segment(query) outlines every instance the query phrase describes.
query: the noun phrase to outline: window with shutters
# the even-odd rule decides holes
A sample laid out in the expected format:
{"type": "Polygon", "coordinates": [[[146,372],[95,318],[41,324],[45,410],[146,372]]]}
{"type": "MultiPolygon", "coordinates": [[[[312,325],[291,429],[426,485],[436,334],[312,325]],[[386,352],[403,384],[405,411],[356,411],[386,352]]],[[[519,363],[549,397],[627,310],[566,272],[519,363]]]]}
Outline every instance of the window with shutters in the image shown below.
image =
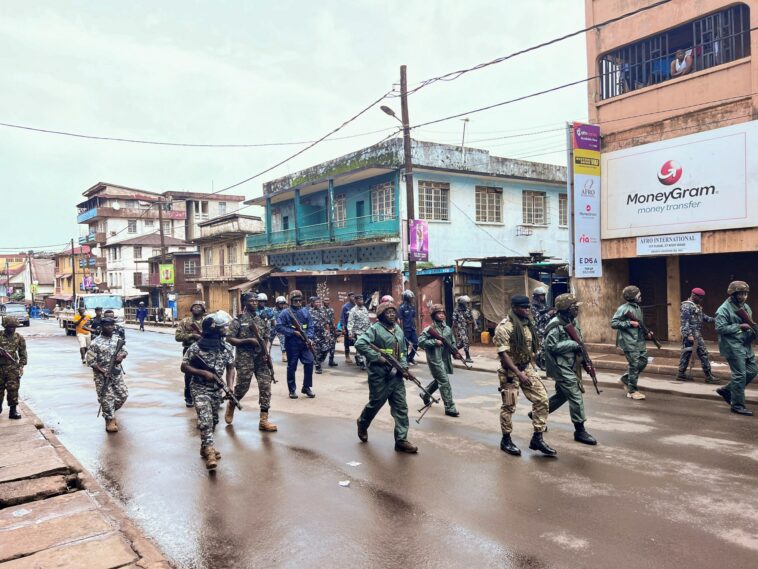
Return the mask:
{"type": "Polygon", "coordinates": [[[336,228],[342,228],[346,227],[347,208],[346,207],[346,194],[340,194],[334,197],[334,220],[336,228]]]}
{"type": "Polygon", "coordinates": [[[137,220],[134,220],[130,219],[129,221],[128,219],[127,231],[128,233],[133,234],[137,232],[137,220]]]}
{"type": "Polygon", "coordinates": [[[376,222],[395,218],[394,184],[390,181],[382,184],[371,187],[372,221],[376,222]]]}
{"type": "Polygon", "coordinates": [[[564,227],[568,226],[568,205],[567,194],[559,194],[559,225],[564,227]]]}

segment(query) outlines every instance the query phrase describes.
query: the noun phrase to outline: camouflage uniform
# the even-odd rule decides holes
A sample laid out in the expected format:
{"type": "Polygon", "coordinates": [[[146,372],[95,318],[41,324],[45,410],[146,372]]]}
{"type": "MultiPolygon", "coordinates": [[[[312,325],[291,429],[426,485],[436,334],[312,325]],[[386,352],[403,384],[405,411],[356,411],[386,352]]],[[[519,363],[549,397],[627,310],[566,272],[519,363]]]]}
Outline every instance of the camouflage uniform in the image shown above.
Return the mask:
{"type": "Polygon", "coordinates": [[[469,332],[469,328],[473,321],[473,316],[470,308],[466,307],[461,308],[460,304],[453,312],[452,321],[452,326],[457,343],[456,347],[468,351],[470,343],[469,332]]]}
{"type": "MultiPolygon", "coordinates": [[[[197,340],[193,336],[193,334],[199,334],[202,327],[203,315],[198,319],[194,319],[192,315],[181,319],[175,333],[175,340],[182,343],[183,349],[183,354],[187,353],[188,348],[194,344],[197,340]]],[[[185,381],[184,394],[185,401],[188,406],[192,406],[192,398],[190,386],[190,375],[185,373],[184,378],[185,381]]]]}
{"type": "Polygon", "coordinates": [[[270,338],[272,330],[275,325],[275,321],[274,310],[268,307],[261,308],[256,308],[256,312],[258,328],[261,338],[266,339],[270,338]]]}
{"type": "Polygon", "coordinates": [[[552,317],[550,314],[551,308],[546,304],[534,301],[530,305],[530,309],[535,327],[538,334],[538,340],[539,350],[535,358],[538,366],[544,369],[544,362],[545,358],[544,353],[544,345],[546,328],[552,317]]]}
{"type": "Polygon", "coordinates": [[[314,337],[314,346],[318,355],[317,360],[317,364],[321,364],[329,353],[332,345],[331,341],[330,322],[327,314],[323,308],[319,309],[311,308],[310,310],[313,323],[314,337]]]}
{"type": "MultiPolygon", "coordinates": [[[[249,390],[253,374],[255,374],[259,391],[259,403],[261,412],[267,412],[270,408],[272,376],[264,350],[259,345],[256,349],[251,346],[236,346],[235,366],[237,375],[234,391],[236,398],[241,400],[249,390]]],[[[251,330],[251,326],[256,326],[259,332],[259,337],[264,341],[268,337],[264,332],[267,328],[266,323],[257,315],[252,315],[245,311],[232,321],[227,336],[240,339],[255,338],[255,334],[251,330]]]]}
{"type": "Polygon", "coordinates": [[[330,307],[324,307],[323,310],[328,327],[328,332],[327,336],[329,345],[328,353],[330,361],[334,360],[337,337],[337,331],[334,324],[335,314],[334,309],[330,307]]]}
{"type": "Polygon", "coordinates": [[[707,377],[711,375],[711,365],[708,352],[702,337],[702,328],[704,323],[711,323],[715,322],[715,318],[705,314],[701,306],[689,300],[685,300],[681,305],[680,313],[681,317],[682,351],[680,358],[678,371],[682,373],[686,372],[692,355],[691,344],[687,338],[692,335],[697,343],[697,354],[700,360],[703,371],[707,377]]]}
{"type": "MultiPolygon", "coordinates": [[[[348,332],[351,336],[355,335],[355,341],[368,330],[371,325],[368,309],[364,306],[358,306],[357,304],[349,311],[347,326],[348,332]]],[[[359,352],[356,344],[356,364],[360,366],[365,366],[365,357],[362,352],[359,352]]]]}
{"type": "Polygon", "coordinates": [[[18,394],[20,386],[20,380],[23,367],[27,365],[27,353],[25,339],[19,333],[15,332],[11,337],[4,333],[0,333],[0,347],[6,350],[17,362],[9,360],[5,358],[0,358],[0,407],[1,407],[5,391],[7,391],[7,401],[9,406],[14,406],[18,405],[18,394]]]}
{"type": "MultiPolygon", "coordinates": [[[[128,395],[128,390],[124,379],[121,365],[115,365],[105,393],[103,393],[103,386],[107,377],[94,368],[95,364],[107,370],[119,339],[115,334],[109,338],[98,336],[92,342],[86,354],[85,359],[86,364],[92,368],[94,373],[94,380],[98,401],[102,408],[103,417],[107,420],[113,419],[115,412],[121,408],[127,399],[128,395]]],[[[127,350],[123,346],[118,354],[127,355],[127,350]]]]}
{"type": "MultiPolygon", "coordinates": [[[[212,382],[200,377],[191,375],[190,387],[197,415],[197,426],[200,431],[202,447],[214,446],[213,431],[219,419],[218,412],[224,398],[224,391],[216,382],[212,382]]],[[[193,367],[192,358],[198,354],[215,372],[224,381],[227,367],[235,361],[232,347],[223,341],[221,350],[204,350],[196,343],[191,345],[184,354],[183,363],[193,367]]]]}

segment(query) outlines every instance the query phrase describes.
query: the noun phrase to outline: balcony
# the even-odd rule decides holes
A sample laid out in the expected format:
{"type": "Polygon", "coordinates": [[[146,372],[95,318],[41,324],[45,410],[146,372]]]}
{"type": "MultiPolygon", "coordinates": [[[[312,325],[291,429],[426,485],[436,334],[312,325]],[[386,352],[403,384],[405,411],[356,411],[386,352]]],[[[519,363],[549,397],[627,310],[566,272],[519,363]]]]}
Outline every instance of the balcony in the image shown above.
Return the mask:
{"type": "Polygon", "coordinates": [[[84,244],[91,243],[95,242],[96,238],[96,234],[95,232],[91,232],[87,235],[79,237],[79,244],[84,244]]]}
{"type": "MultiPolygon", "coordinates": [[[[77,218],[77,223],[86,223],[110,218],[147,219],[151,219],[155,220],[159,219],[159,211],[155,208],[146,209],[142,208],[128,208],[96,207],[85,210],[80,208],[77,218]]],[[[182,210],[167,210],[162,212],[164,220],[184,220],[186,217],[186,212],[182,210]]]]}
{"type": "Polygon", "coordinates": [[[107,267],[107,261],[105,257],[96,257],[95,260],[95,268],[97,268],[105,270],[107,267]]]}
{"type": "Polygon", "coordinates": [[[195,275],[186,275],[186,280],[190,281],[203,280],[231,280],[246,279],[248,275],[254,269],[247,263],[239,263],[237,264],[211,265],[201,266],[195,275]]]}
{"type": "Polygon", "coordinates": [[[377,240],[398,238],[400,233],[399,220],[395,218],[373,221],[371,215],[334,222],[334,237],[330,239],[328,223],[304,226],[297,228],[297,237],[294,229],[271,232],[269,243],[267,234],[248,235],[246,239],[246,252],[253,252],[293,248],[301,246],[320,245],[332,243],[342,245],[367,240],[377,240]]]}

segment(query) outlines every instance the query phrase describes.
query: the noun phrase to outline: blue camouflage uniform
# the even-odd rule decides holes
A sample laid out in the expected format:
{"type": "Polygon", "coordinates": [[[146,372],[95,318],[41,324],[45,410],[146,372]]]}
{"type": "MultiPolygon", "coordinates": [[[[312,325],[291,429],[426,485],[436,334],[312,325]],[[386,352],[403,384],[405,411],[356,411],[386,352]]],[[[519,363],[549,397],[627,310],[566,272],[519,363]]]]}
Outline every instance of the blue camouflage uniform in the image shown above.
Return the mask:
{"type": "Polygon", "coordinates": [[[287,380],[289,391],[293,393],[296,389],[295,377],[298,361],[302,361],[304,373],[302,389],[312,388],[314,361],[313,355],[306,344],[298,335],[292,323],[294,317],[299,322],[309,341],[314,339],[312,319],[308,308],[303,307],[297,310],[290,308],[283,310],[279,315],[276,326],[276,331],[284,336],[284,345],[287,358],[287,380]]]}

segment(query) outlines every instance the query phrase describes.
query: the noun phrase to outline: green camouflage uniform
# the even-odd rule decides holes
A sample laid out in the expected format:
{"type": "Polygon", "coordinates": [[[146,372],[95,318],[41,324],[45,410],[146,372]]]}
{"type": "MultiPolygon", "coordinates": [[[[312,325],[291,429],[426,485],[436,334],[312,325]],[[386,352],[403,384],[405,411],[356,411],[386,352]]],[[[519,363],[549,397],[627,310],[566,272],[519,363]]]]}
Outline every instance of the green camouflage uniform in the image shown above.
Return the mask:
{"type": "MultiPolygon", "coordinates": [[[[98,336],[92,342],[85,356],[85,363],[93,369],[94,379],[98,401],[102,408],[103,417],[107,420],[113,419],[114,415],[124,404],[128,396],[128,389],[124,380],[121,364],[115,365],[105,393],[103,393],[103,385],[106,381],[106,376],[94,368],[95,364],[107,370],[119,340],[115,334],[109,338],[98,336]]],[[[126,350],[123,346],[118,353],[124,356],[128,355],[126,350]]]]}
{"type": "MultiPolygon", "coordinates": [[[[249,390],[253,374],[255,374],[258,385],[260,410],[266,413],[270,408],[272,376],[264,350],[261,346],[254,348],[248,345],[236,347],[235,367],[237,374],[234,392],[238,400],[242,399],[249,390]]],[[[255,334],[250,329],[256,325],[261,340],[265,342],[268,335],[262,331],[267,330],[265,322],[256,315],[252,315],[246,311],[232,321],[227,336],[240,339],[255,338],[255,334]]]]}
{"type": "Polygon", "coordinates": [[[452,390],[448,374],[453,374],[453,369],[452,357],[448,349],[444,346],[438,346],[434,337],[428,331],[433,325],[435,330],[452,345],[455,345],[452,329],[444,322],[436,322],[424,329],[418,340],[419,347],[425,350],[427,363],[434,380],[426,386],[427,391],[433,394],[438,388],[444,402],[445,410],[455,412],[457,411],[454,403],[452,390]]]}
{"type": "Polygon", "coordinates": [[[19,333],[15,332],[10,337],[4,333],[0,333],[0,347],[7,351],[16,361],[12,361],[5,358],[0,358],[0,405],[2,405],[3,397],[7,390],[7,401],[9,406],[14,406],[18,405],[18,395],[20,387],[20,378],[23,367],[27,365],[27,353],[25,339],[19,333]]]}
{"type": "MultiPolygon", "coordinates": [[[[715,319],[720,353],[728,362],[732,374],[730,382],[723,388],[731,392],[731,407],[744,406],[745,402],[745,386],[751,383],[758,373],[752,345],[755,335],[752,330],[741,330],[740,326],[743,322],[736,312],[739,309],[729,297],[717,310],[715,319]]],[[[752,317],[752,309],[745,303],[742,308],[752,317]]]]}
{"type": "Polygon", "coordinates": [[[586,419],[582,392],[580,386],[580,380],[577,371],[580,364],[577,351],[580,345],[571,339],[565,329],[566,324],[573,324],[580,339],[583,338],[579,324],[574,318],[571,322],[567,322],[557,315],[549,323],[545,329],[545,336],[544,345],[547,377],[556,381],[556,393],[549,398],[549,413],[555,411],[568,401],[571,419],[573,423],[584,423],[586,419]]]}
{"type": "Polygon", "coordinates": [[[532,421],[535,432],[546,432],[548,413],[548,399],[547,392],[531,360],[536,355],[532,350],[532,335],[528,326],[523,325],[526,348],[530,353],[528,358],[524,357],[519,358],[516,354],[525,348],[519,349],[515,346],[512,337],[514,327],[508,315],[496,326],[493,342],[497,348],[498,354],[506,351],[513,362],[531,381],[531,386],[522,385],[517,376],[510,370],[503,369],[502,362],[498,372],[502,402],[500,417],[501,430],[504,435],[512,433],[512,416],[516,408],[515,404],[509,405],[507,391],[521,389],[528,400],[532,402],[532,421]]]}
{"type": "Polygon", "coordinates": [[[309,308],[312,317],[314,336],[314,346],[318,355],[317,360],[319,364],[325,360],[330,351],[332,344],[331,337],[329,316],[324,308],[317,309],[313,308],[309,308]]]}
{"type": "MultiPolygon", "coordinates": [[[[190,374],[191,381],[190,387],[197,415],[197,427],[200,431],[202,447],[213,446],[213,431],[218,421],[218,412],[224,398],[223,389],[216,382],[207,380],[190,374]]],[[[183,363],[195,367],[191,359],[198,354],[216,373],[224,382],[227,367],[234,362],[234,354],[231,346],[223,341],[221,350],[204,350],[196,343],[189,347],[183,357],[183,363]]]]}
{"type": "Polygon", "coordinates": [[[639,322],[644,322],[641,306],[634,302],[626,302],[618,308],[611,321],[611,327],[617,331],[616,345],[623,350],[628,363],[628,370],[620,379],[630,394],[638,391],[637,386],[639,375],[647,366],[648,360],[645,335],[640,327],[635,328],[631,326],[631,321],[624,316],[630,311],[639,322]]]}
{"type": "Polygon", "coordinates": [[[409,428],[408,409],[406,398],[406,390],[403,377],[397,374],[395,370],[377,362],[381,354],[370,348],[368,344],[373,344],[380,348],[383,353],[392,354],[397,358],[404,368],[408,368],[405,338],[401,327],[396,324],[392,330],[388,329],[382,322],[376,322],[357,338],[355,345],[357,352],[363,355],[368,361],[369,402],[365,407],[358,420],[360,426],[367,429],[381,408],[389,401],[390,410],[395,422],[394,437],[396,442],[406,440],[409,428]]]}

